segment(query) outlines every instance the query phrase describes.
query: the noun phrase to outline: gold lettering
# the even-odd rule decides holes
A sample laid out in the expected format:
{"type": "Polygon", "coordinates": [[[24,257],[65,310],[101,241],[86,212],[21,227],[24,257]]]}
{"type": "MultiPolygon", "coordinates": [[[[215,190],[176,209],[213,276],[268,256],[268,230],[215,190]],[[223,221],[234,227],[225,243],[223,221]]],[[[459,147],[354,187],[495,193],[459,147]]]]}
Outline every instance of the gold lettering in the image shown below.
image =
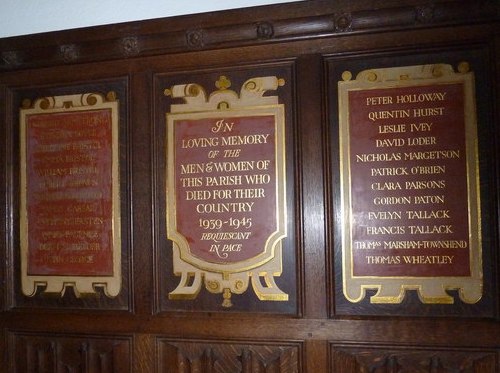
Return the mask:
{"type": "Polygon", "coordinates": [[[445,107],[436,107],[434,108],[417,108],[413,109],[413,117],[419,117],[438,116],[442,116],[444,112],[445,107]]]}
{"type": "Polygon", "coordinates": [[[409,118],[410,116],[410,109],[399,109],[399,110],[377,111],[369,112],[368,114],[368,118],[373,121],[375,121],[383,119],[394,119],[409,118]]]}
{"type": "Polygon", "coordinates": [[[366,256],[367,264],[383,265],[400,264],[401,262],[400,257],[398,256],[390,256],[392,255],[386,256],[378,255],[374,256],[370,255],[366,256]]]}
{"type": "Polygon", "coordinates": [[[356,154],[356,162],[381,162],[398,161],[402,159],[401,154],[402,153],[367,153],[363,154],[356,154]]]}
{"type": "Polygon", "coordinates": [[[417,255],[413,256],[403,256],[404,263],[409,264],[437,264],[441,265],[446,264],[452,264],[453,262],[454,256],[442,255],[429,255],[431,256],[423,255],[417,255]]]}
{"type": "Polygon", "coordinates": [[[435,210],[431,211],[423,210],[409,210],[405,212],[407,216],[407,218],[411,220],[416,219],[446,219],[450,218],[450,210],[435,210]]]}
{"type": "Polygon", "coordinates": [[[366,233],[369,235],[388,235],[405,234],[405,226],[383,226],[379,227],[371,226],[367,226],[366,229],[366,233]]]}
{"type": "Polygon", "coordinates": [[[400,95],[396,96],[396,104],[418,103],[425,102],[444,101],[446,96],[447,92],[428,92],[430,93],[410,94],[404,95],[400,95]]]}
{"type": "Polygon", "coordinates": [[[391,96],[376,96],[374,97],[367,97],[367,101],[366,104],[367,106],[374,105],[384,105],[391,104],[393,103],[392,98],[391,96]]]}
{"type": "Polygon", "coordinates": [[[399,220],[403,217],[400,211],[386,211],[374,212],[370,211],[369,213],[368,211],[368,219],[371,220],[399,220]]]}
{"type": "Polygon", "coordinates": [[[408,190],[414,190],[435,189],[444,189],[446,186],[446,181],[444,180],[431,180],[429,181],[409,181],[405,182],[405,189],[408,190]]]}
{"type": "Polygon", "coordinates": [[[410,229],[410,233],[413,234],[453,234],[452,225],[419,225],[421,226],[413,225],[409,225],[408,228],[410,229]]]}

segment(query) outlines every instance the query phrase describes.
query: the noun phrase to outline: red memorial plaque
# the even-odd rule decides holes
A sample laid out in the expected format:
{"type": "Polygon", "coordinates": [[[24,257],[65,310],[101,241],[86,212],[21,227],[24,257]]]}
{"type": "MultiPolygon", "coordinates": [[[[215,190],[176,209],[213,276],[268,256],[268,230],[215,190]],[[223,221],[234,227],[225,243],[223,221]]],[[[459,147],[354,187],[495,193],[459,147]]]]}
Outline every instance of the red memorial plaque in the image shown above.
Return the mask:
{"type": "Polygon", "coordinates": [[[464,117],[463,112],[464,99],[463,84],[448,84],[411,87],[354,91],[349,92],[350,142],[350,172],[352,191],[352,218],[353,276],[470,276],[469,241],[468,210],[467,172],[464,117]],[[382,106],[366,105],[375,99],[390,101],[382,106]]]}
{"type": "Polygon", "coordinates": [[[480,230],[475,223],[479,218],[479,177],[477,167],[477,141],[472,74],[455,74],[443,64],[438,68],[431,66],[373,70],[360,73],[355,81],[339,82],[341,93],[342,200],[345,222],[343,227],[344,263],[344,292],[350,301],[360,301],[364,296],[364,288],[374,288],[380,291],[370,299],[376,303],[398,303],[404,298],[404,289],[417,289],[422,301],[428,303],[451,303],[454,299],[445,293],[446,289],[468,288],[460,294],[463,301],[472,303],[481,298],[481,245],[480,230]]]}
{"type": "Polygon", "coordinates": [[[173,241],[173,260],[174,274],[181,276],[179,286],[168,294],[170,299],[195,299],[203,283],[208,291],[223,294],[223,307],[231,307],[231,293],[243,294],[251,283],[259,300],[283,301],[289,298],[275,284],[274,277],[282,274],[282,250],[281,241],[286,235],[284,111],[276,96],[264,96],[264,91],[277,89],[283,81],[274,77],[253,78],[244,83],[239,94],[227,89],[231,82],[222,75],[216,85],[220,89],[207,96],[202,88],[195,84],[177,85],[166,91],[168,95],[185,100],[186,104],[171,104],[171,112],[167,114],[168,140],[167,149],[167,237],[173,241]]]}
{"type": "Polygon", "coordinates": [[[46,292],[59,292],[63,294],[67,286],[73,286],[76,295],[95,292],[95,286],[103,286],[107,296],[115,296],[119,293],[121,284],[121,268],[118,143],[118,103],[110,93],[108,102],[102,95],[90,94],[48,97],[35,101],[34,107],[21,109],[21,219],[20,224],[21,238],[23,293],[33,297],[38,285],[43,285],[46,292]]]}
{"type": "Polygon", "coordinates": [[[177,218],[177,230],[188,240],[191,255],[211,263],[235,263],[259,256],[264,252],[267,240],[271,234],[277,230],[276,206],[275,137],[275,116],[250,116],[248,117],[224,117],[195,120],[180,120],[175,122],[174,127],[176,147],[175,167],[177,218]]]}
{"type": "Polygon", "coordinates": [[[48,114],[34,114],[26,117],[27,184],[28,244],[29,249],[28,275],[113,275],[112,226],[112,153],[112,132],[111,109],[102,110],[48,114]]]}

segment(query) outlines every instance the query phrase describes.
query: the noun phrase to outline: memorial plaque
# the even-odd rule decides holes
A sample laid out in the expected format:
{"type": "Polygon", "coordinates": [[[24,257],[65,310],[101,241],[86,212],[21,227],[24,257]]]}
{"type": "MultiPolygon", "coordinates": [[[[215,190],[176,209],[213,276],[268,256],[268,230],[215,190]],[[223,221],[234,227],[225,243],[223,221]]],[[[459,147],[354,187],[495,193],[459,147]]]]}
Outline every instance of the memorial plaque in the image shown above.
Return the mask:
{"type": "Polygon", "coordinates": [[[401,303],[407,290],[417,290],[421,302],[447,304],[455,302],[446,290],[458,290],[461,301],[474,304],[482,298],[482,262],[478,157],[473,73],[468,71],[468,64],[462,63],[459,67],[459,73],[455,73],[450,65],[425,65],[360,71],[354,81],[347,70],[343,75],[344,81],[339,82],[340,143],[341,167],[343,282],[344,295],[351,302],[360,302],[368,289],[378,290],[370,299],[370,303],[401,303]]]}
{"type": "Polygon", "coordinates": [[[47,97],[36,101],[32,107],[22,108],[20,112],[21,208],[20,214],[22,286],[24,295],[32,296],[36,294],[37,286],[44,286],[46,292],[64,293],[66,286],[72,286],[76,295],[95,292],[94,286],[102,286],[109,297],[118,295],[121,284],[121,257],[118,148],[118,103],[110,93],[107,99],[97,94],[47,97]]]}
{"type": "Polygon", "coordinates": [[[263,96],[266,91],[275,90],[284,82],[274,77],[262,77],[250,79],[243,84],[240,94],[228,89],[229,80],[222,76],[217,83],[219,90],[207,96],[201,87],[195,84],[177,85],[166,91],[169,96],[185,98],[186,104],[173,104],[167,116],[167,235],[173,242],[174,274],[182,276],[178,287],[169,294],[169,299],[194,299],[203,285],[212,293],[223,293],[223,306],[231,307],[231,294],[243,294],[247,289],[250,281],[259,300],[285,301],[289,297],[276,286],[273,278],[282,274],[281,241],[286,235],[284,111],[276,96],[263,96]]]}

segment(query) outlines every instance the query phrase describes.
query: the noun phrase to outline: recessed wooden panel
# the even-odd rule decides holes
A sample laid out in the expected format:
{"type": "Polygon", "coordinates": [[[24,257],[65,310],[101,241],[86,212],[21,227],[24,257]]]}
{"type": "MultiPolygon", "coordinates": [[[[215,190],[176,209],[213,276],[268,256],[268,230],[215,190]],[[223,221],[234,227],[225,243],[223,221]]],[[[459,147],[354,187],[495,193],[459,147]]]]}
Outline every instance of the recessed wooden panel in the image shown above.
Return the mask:
{"type": "Polygon", "coordinates": [[[179,341],[158,338],[157,342],[158,348],[157,366],[160,373],[193,372],[236,373],[296,373],[301,372],[301,346],[297,344],[284,345],[272,344],[210,343],[206,341],[195,342],[179,341]]]}
{"type": "Polygon", "coordinates": [[[431,373],[435,372],[446,373],[460,372],[467,373],[495,373],[498,362],[498,351],[462,350],[447,350],[443,349],[411,347],[410,349],[381,347],[377,348],[365,346],[355,346],[351,347],[331,345],[331,363],[330,372],[335,373],[389,372],[431,373]]]}
{"type": "MultiPolygon", "coordinates": [[[[130,175],[128,167],[128,146],[129,130],[128,121],[127,78],[117,80],[103,81],[81,85],[50,87],[28,87],[9,90],[11,101],[9,125],[11,136],[6,139],[10,155],[14,164],[20,164],[20,151],[19,112],[21,107],[26,107],[36,100],[54,96],[67,97],[84,93],[93,92],[103,97],[107,96],[116,98],[118,123],[116,130],[116,172],[115,179],[117,216],[121,215],[121,219],[114,220],[116,224],[120,224],[122,241],[120,245],[121,253],[121,265],[117,273],[121,272],[121,276],[115,279],[117,284],[121,284],[119,292],[115,295],[105,294],[105,289],[96,285],[93,289],[97,292],[82,295],[72,289],[74,284],[70,278],[65,285],[64,280],[61,276],[61,287],[52,288],[50,292],[45,292],[46,288],[42,280],[39,286],[34,286],[31,296],[24,295],[21,286],[21,270],[20,235],[24,232],[20,231],[20,211],[21,205],[20,196],[13,191],[20,189],[20,168],[16,167],[10,170],[7,181],[12,183],[13,187],[11,196],[13,204],[9,207],[14,218],[9,229],[12,259],[14,265],[13,278],[8,278],[9,284],[13,294],[11,307],[35,307],[50,308],[55,307],[78,308],[117,309],[130,309],[130,302],[129,237],[128,237],[130,217],[129,210],[128,182],[130,175]]],[[[52,251],[54,255],[58,255],[57,242],[63,243],[64,237],[53,240],[55,245],[52,251]]],[[[84,215],[76,213],[72,215],[74,219],[79,219],[84,215]]],[[[68,119],[64,116],[62,124],[68,119]]],[[[70,216],[60,215],[63,219],[70,216]]],[[[80,193],[91,193],[85,190],[80,193]]],[[[50,205],[46,207],[51,209],[50,205]]]]}
{"type": "MultiPolygon", "coordinates": [[[[500,43],[498,3],[490,1],[468,2],[457,0],[386,0],[378,3],[371,0],[313,0],[285,4],[0,39],[0,237],[0,307],[0,372],[101,373],[203,372],[416,373],[489,373],[499,371],[500,326],[498,322],[498,159],[500,43]],[[414,290],[408,290],[402,304],[374,304],[369,301],[375,291],[369,289],[362,302],[348,302],[342,294],[340,198],[338,104],[338,84],[345,70],[355,75],[362,70],[444,63],[456,68],[461,61],[468,62],[475,78],[478,123],[481,217],[474,222],[482,231],[483,296],[477,304],[463,304],[456,289],[450,292],[455,304],[423,305],[414,290]],[[287,301],[260,300],[251,287],[242,294],[231,294],[232,307],[223,307],[224,296],[203,286],[194,299],[174,299],[171,295],[182,279],[176,274],[168,232],[168,131],[166,114],[199,96],[196,89],[168,95],[166,89],[195,82],[208,94],[226,89],[240,95],[243,84],[256,77],[277,77],[285,83],[263,93],[262,99],[276,98],[285,110],[286,239],[281,240],[283,261],[275,276],[276,286],[290,297],[287,301]],[[102,94],[115,91],[120,105],[120,195],[122,226],[122,292],[112,299],[98,289],[98,295],[77,298],[69,286],[63,297],[38,291],[32,298],[21,294],[19,247],[20,164],[19,159],[19,109],[23,100],[95,92],[102,94]]],[[[192,144],[204,142],[210,133],[196,130],[192,144]]],[[[195,198],[207,198],[202,187],[189,187],[195,198]]],[[[190,236],[192,221],[186,220],[180,234],[190,236]]],[[[187,118],[184,136],[200,118],[187,118]]],[[[247,198],[259,198],[263,190],[256,189],[247,198]]],[[[180,214],[192,207],[179,203],[180,214]]],[[[191,156],[187,147],[181,157],[191,156]]],[[[243,136],[259,134],[247,130],[243,136]]],[[[262,222],[275,221],[268,216],[262,222]]],[[[261,247],[248,252],[258,253],[261,247]]]]}
{"type": "MultiPolygon", "coordinates": [[[[297,242],[295,220],[296,213],[293,201],[297,198],[295,186],[296,174],[295,143],[296,139],[293,115],[293,64],[281,63],[235,69],[222,68],[218,70],[177,74],[158,74],[155,78],[155,97],[157,101],[155,116],[154,176],[155,184],[155,222],[156,228],[155,247],[157,262],[155,263],[158,311],[188,310],[193,311],[218,311],[222,310],[237,311],[285,313],[298,313],[297,286],[298,282],[297,261],[299,242],[297,242]],[[281,184],[286,195],[281,206],[286,217],[285,228],[286,236],[279,241],[282,260],[281,268],[274,269],[274,280],[278,289],[287,296],[282,296],[260,300],[251,288],[241,294],[214,294],[206,289],[213,283],[196,275],[190,280],[181,280],[179,271],[174,273],[172,242],[167,239],[169,233],[173,237],[172,210],[177,207],[177,221],[201,221],[209,223],[209,219],[200,219],[210,215],[199,215],[190,210],[179,210],[181,204],[174,202],[172,190],[167,188],[168,175],[173,175],[172,169],[167,172],[167,167],[172,167],[174,162],[172,149],[167,153],[169,135],[166,131],[166,116],[174,106],[176,111],[185,112],[180,109],[184,99],[165,96],[165,89],[169,94],[172,87],[195,83],[212,99],[216,91],[231,95],[233,91],[239,92],[245,82],[257,77],[276,77],[283,84],[266,93],[263,101],[269,102],[270,96],[277,96],[277,103],[284,105],[284,138],[276,139],[284,143],[284,151],[278,148],[282,155],[279,159],[286,159],[282,168],[284,174],[276,181],[277,187],[281,184]],[[184,290],[190,285],[200,287],[201,291],[191,295],[192,301],[177,295],[176,288],[181,281],[185,281],[184,290]],[[170,219],[169,224],[170,230],[167,234],[167,215],[170,219]],[[165,199],[170,191],[169,202],[165,199]],[[201,285],[192,283],[202,281],[201,285]],[[231,296],[228,308],[228,296],[231,296]]],[[[219,243],[216,232],[236,231],[233,227],[229,227],[231,220],[226,216],[219,228],[207,226],[198,229],[212,232],[210,237],[215,237],[215,243],[219,243]]],[[[269,111],[269,107],[257,102],[257,110],[252,112],[251,106],[245,109],[245,118],[261,114],[262,108],[269,111]]],[[[236,107],[227,111],[221,110],[221,115],[229,116],[233,113],[239,113],[236,107]]],[[[247,157],[259,157],[259,153],[253,155],[250,149],[240,153],[247,157]]],[[[207,157],[210,151],[200,147],[203,151],[202,156],[208,162],[215,161],[207,157]]],[[[199,198],[204,198],[210,191],[200,189],[199,198]]],[[[250,276],[250,271],[243,270],[239,276],[250,276]]],[[[214,198],[213,202],[224,202],[224,198],[214,198]]],[[[207,109],[200,110],[197,116],[203,116],[207,109]]],[[[186,128],[191,128],[195,123],[188,122],[186,128]]],[[[227,190],[235,187],[227,186],[218,188],[227,190]]],[[[187,160],[175,158],[177,162],[187,162],[187,160]]],[[[202,180],[207,175],[214,175],[204,171],[202,180]]],[[[271,150],[271,156],[279,150],[271,150]]],[[[194,141],[191,137],[183,142],[194,141]]],[[[193,154],[198,149],[190,149],[193,154]]],[[[211,266],[224,266],[219,263],[211,266]]],[[[256,220],[256,224],[262,223],[260,220],[256,220]]],[[[253,250],[263,250],[257,247],[253,250]]],[[[194,275],[194,270],[188,273],[194,275]]],[[[201,141],[198,135],[197,142],[201,141]]],[[[253,200],[246,198],[247,202],[253,200]]],[[[173,185],[172,179],[169,185],[173,185]]]]}
{"type": "Polygon", "coordinates": [[[10,344],[9,365],[9,371],[14,372],[87,372],[98,373],[131,372],[131,338],[110,337],[102,338],[98,337],[68,336],[59,335],[11,333],[9,337],[10,344]]]}
{"type": "MultiPolygon", "coordinates": [[[[482,234],[481,247],[476,250],[483,255],[475,263],[491,263],[491,258],[495,255],[491,245],[495,240],[495,234],[489,217],[493,215],[491,199],[491,193],[494,187],[493,164],[489,156],[492,134],[490,124],[492,120],[492,108],[487,98],[491,89],[488,80],[487,49],[472,49],[461,52],[451,50],[437,54],[431,51],[416,53],[412,51],[385,54],[377,57],[357,56],[328,59],[329,103],[329,128],[331,145],[329,157],[332,180],[330,191],[333,197],[333,210],[337,219],[331,227],[330,242],[334,249],[332,266],[334,282],[333,296],[335,300],[333,312],[338,315],[358,314],[373,315],[430,315],[493,316],[496,311],[496,288],[493,281],[495,270],[493,265],[485,265],[483,269],[475,272],[483,279],[482,297],[476,297],[477,302],[472,304],[463,302],[459,296],[457,288],[450,287],[446,292],[453,298],[448,298],[450,304],[425,303],[416,291],[419,286],[407,286],[406,296],[393,304],[379,304],[376,300],[377,289],[371,285],[378,283],[376,278],[362,290],[367,293],[364,299],[348,300],[343,291],[344,285],[342,259],[346,252],[341,241],[342,233],[342,226],[341,179],[347,175],[340,175],[340,164],[345,161],[339,150],[341,143],[347,140],[339,138],[338,82],[343,81],[342,74],[348,70],[354,78],[360,72],[371,69],[420,65],[429,65],[444,61],[458,70],[460,63],[467,62],[474,73],[475,83],[477,119],[478,167],[479,181],[476,181],[482,197],[480,207],[482,216],[478,219],[472,218],[471,229],[480,230],[482,234]],[[476,219],[483,225],[477,229],[476,219]]],[[[469,171],[461,175],[461,180],[475,179],[476,172],[469,171]]],[[[411,273],[406,270],[395,277],[396,281],[411,273]]],[[[390,162],[373,162],[378,167],[387,166],[390,162]]],[[[448,239],[441,234],[434,234],[433,239],[448,239]]],[[[436,278],[450,276],[445,273],[435,273],[436,278]]],[[[410,255],[410,251],[419,253],[418,250],[406,250],[406,255],[410,255]]],[[[350,250],[369,250],[357,247],[350,250]]],[[[373,183],[381,180],[371,177],[373,183]]],[[[386,177],[386,179],[394,182],[395,178],[386,177]]],[[[387,150],[388,154],[395,150],[392,148],[387,150]]],[[[455,193],[449,199],[458,198],[455,193]]],[[[407,205],[400,210],[410,209],[407,205]]],[[[457,183],[449,180],[451,186],[457,183]]],[[[390,194],[397,197],[397,191],[390,194]]],[[[458,176],[453,176],[453,180],[458,180],[458,176]]],[[[351,208],[345,204],[344,209],[351,208]]],[[[430,250],[427,255],[433,255],[430,250]]],[[[467,215],[463,221],[467,222],[467,215]]]]}

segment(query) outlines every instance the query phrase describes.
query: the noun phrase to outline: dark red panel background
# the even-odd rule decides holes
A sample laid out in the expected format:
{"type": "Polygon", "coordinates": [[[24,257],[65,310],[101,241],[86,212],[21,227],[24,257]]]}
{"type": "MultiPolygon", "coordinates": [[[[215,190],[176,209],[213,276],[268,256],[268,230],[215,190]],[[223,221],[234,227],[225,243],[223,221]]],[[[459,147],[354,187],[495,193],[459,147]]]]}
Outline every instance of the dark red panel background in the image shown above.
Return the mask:
{"type": "Polygon", "coordinates": [[[33,275],[84,275],[92,276],[113,274],[112,190],[112,123],[110,110],[94,110],[90,111],[27,115],[27,196],[29,251],[28,274],[33,275]]]}
{"type": "Polygon", "coordinates": [[[467,170],[465,143],[464,104],[463,84],[433,85],[353,91],[349,91],[350,139],[350,167],[352,202],[352,247],[354,275],[361,276],[465,276],[470,274],[469,261],[469,243],[467,170]],[[432,241],[465,240],[468,248],[410,249],[383,249],[383,241],[432,241]],[[413,174],[398,176],[371,176],[371,168],[385,168],[406,167],[409,172],[413,166],[436,166],[445,166],[445,172],[431,175],[413,174]],[[422,196],[433,195],[444,196],[444,203],[434,204],[415,204],[377,205],[372,201],[377,197],[395,197],[412,196],[422,196]],[[436,151],[458,150],[461,157],[449,159],[419,160],[405,160],[404,153],[415,152],[436,151]],[[397,103],[396,95],[416,95],[433,92],[446,92],[445,100],[431,102],[397,103]],[[453,264],[407,264],[401,256],[453,256],[453,264]],[[450,218],[436,219],[407,219],[406,210],[426,211],[449,210],[450,218]],[[429,226],[451,225],[453,233],[439,234],[411,234],[408,225],[429,226]],[[445,182],[445,187],[440,189],[405,190],[405,181],[439,181],[445,182]],[[369,119],[370,112],[401,110],[410,109],[410,118],[369,119]],[[379,228],[393,226],[403,227],[404,234],[367,234],[367,226],[379,228]],[[444,107],[443,115],[413,118],[413,109],[430,108],[444,107]],[[402,218],[395,220],[368,219],[368,211],[375,212],[401,212],[402,218]],[[409,138],[434,136],[436,144],[410,146],[406,143],[409,138]],[[401,133],[379,133],[379,125],[397,125],[406,123],[406,131],[401,133]],[[393,96],[393,103],[378,105],[367,105],[367,98],[377,96],[393,96]],[[359,162],[355,156],[360,154],[372,154],[383,155],[388,161],[359,162]],[[370,264],[366,256],[400,257],[390,264],[370,264]],[[382,139],[404,139],[405,146],[390,146],[376,147],[376,141],[382,139]],[[410,123],[432,123],[431,132],[410,132],[410,123]],[[356,249],[354,243],[359,242],[382,242],[382,246],[374,249],[356,249]],[[384,187],[385,183],[397,183],[403,188],[392,190],[384,187]],[[376,190],[381,186],[383,190],[376,190]]]}
{"type": "Polygon", "coordinates": [[[275,116],[265,116],[231,117],[194,120],[175,120],[175,139],[176,203],[177,229],[189,242],[191,255],[206,261],[221,264],[234,263],[253,258],[264,252],[266,242],[271,234],[277,230],[275,143],[275,116]],[[197,212],[197,206],[201,204],[234,203],[253,203],[251,211],[246,212],[202,213],[197,212]],[[222,138],[231,136],[268,135],[267,143],[227,146],[222,145],[222,138]],[[250,162],[254,169],[247,171],[236,171],[225,172],[217,171],[213,164],[224,162],[250,162]],[[204,233],[213,234],[230,232],[251,232],[247,239],[211,240],[202,239],[204,233]],[[218,146],[188,148],[182,148],[183,140],[215,137],[219,139],[218,146]],[[241,185],[206,186],[205,177],[217,178],[221,176],[241,177],[241,185]],[[245,189],[247,188],[262,188],[265,198],[235,198],[235,189],[245,189]],[[203,164],[205,173],[182,174],[181,165],[203,164]],[[215,133],[211,131],[216,122],[223,119],[226,123],[233,123],[232,131],[215,133]],[[265,175],[269,175],[269,182],[262,184],[251,184],[246,180],[245,175],[265,175]],[[205,229],[200,225],[200,219],[220,219],[222,227],[218,229],[213,228],[205,229]],[[180,179],[186,177],[200,177],[203,185],[194,187],[183,187],[180,179]],[[187,191],[206,191],[209,198],[205,200],[186,200],[187,191]],[[210,250],[211,245],[220,245],[221,250],[227,245],[237,245],[242,244],[240,251],[229,252],[210,250]],[[230,218],[236,219],[251,218],[251,226],[243,227],[230,226],[230,218]],[[215,190],[229,190],[232,198],[219,199],[217,194],[213,194],[215,190]],[[238,157],[224,157],[224,150],[241,150],[238,157]],[[258,161],[269,160],[268,167],[258,170],[258,161]],[[209,158],[209,152],[218,151],[216,158],[209,158]]]}

